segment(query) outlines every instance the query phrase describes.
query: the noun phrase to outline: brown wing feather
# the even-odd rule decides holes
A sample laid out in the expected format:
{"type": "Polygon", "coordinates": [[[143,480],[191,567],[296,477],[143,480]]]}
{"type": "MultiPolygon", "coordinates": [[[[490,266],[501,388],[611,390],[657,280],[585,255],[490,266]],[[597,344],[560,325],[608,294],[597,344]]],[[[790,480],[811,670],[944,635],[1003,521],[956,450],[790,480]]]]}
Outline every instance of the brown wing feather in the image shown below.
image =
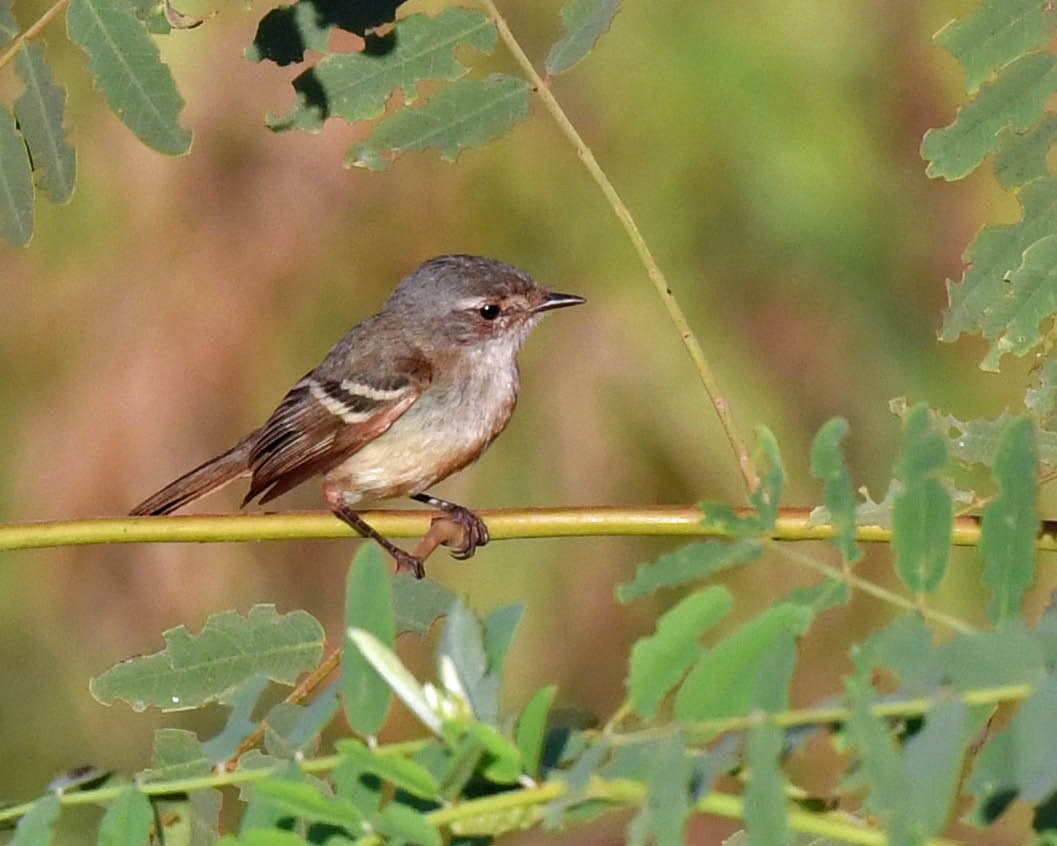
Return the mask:
{"type": "Polygon", "coordinates": [[[408,375],[406,381],[387,377],[385,389],[378,389],[380,393],[393,395],[382,400],[344,395],[349,399],[359,399],[353,410],[346,401],[334,398],[342,396],[343,385],[349,382],[372,388],[372,376],[348,376],[344,381],[317,379],[310,374],[292,389],[262,428],[249,456],[252,481],[242,505],[259,496],[263,504],[315,475],[325,473],[362,447],[382,434],[415,402],[429,383],[431,370],[425,361],[390,362],[390,366],[399,373],[408,375]],[[356,419],[352,423],[334,409],[342,406],[349,410],[349,416],[356,419]]]}

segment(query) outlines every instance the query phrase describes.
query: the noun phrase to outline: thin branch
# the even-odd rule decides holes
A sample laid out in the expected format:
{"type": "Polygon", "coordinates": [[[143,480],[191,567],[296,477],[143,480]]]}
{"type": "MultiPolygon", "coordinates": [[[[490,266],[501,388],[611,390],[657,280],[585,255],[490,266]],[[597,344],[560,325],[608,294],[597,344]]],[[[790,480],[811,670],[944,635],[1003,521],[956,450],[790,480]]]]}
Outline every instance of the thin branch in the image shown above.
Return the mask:
{"type": "Polygon", "coordinates": [[[69,0],[57,0],[44,14],[27,29],[15,38],[0,56],[0,68],[6,66],[14,57],[26,42],[38,35],[43,28],[63,10],[67,4],[69,0]]]}
{"type": "Polygon", "coordinates": [[[727,400],[721,391],[710,365],[680,305],[627,207],[551,91],[547,81],[540,77],[492,0],[481,0],[483,6],[495,22],[499,35],[533,86],[542,103],[575,149],[580,159],[605,196],[626,231],[692,360],[737,460],[747,491],[751,494],[759,484],[759,478],[744,441],[738,431],[727,400]]]}

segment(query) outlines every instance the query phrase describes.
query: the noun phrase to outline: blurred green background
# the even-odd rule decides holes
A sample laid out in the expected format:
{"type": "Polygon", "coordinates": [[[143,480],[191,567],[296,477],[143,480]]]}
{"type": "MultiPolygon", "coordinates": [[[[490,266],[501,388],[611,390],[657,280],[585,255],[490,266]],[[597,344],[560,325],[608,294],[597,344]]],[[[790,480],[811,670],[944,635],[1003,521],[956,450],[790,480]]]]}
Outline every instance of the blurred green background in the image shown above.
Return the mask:
{"type": "MultiPolygon", "coordinates": [[[[434,152],[406,156],[386,175],[341,169],[344,150],[365,130],[330,122],[321,135],[272,134],[262,117],[287,111],[297,70],[242,59],[265,5],[179,6],[186,13],[212,15],[201,28],[161,39],[197,135],[191,156],[171,160],[144,149],[108,111],[57,23],[44,32],[51,61],[70,88],[70,123],[80,165],[79,189],[68,207],[40,206],[31,248],[0,247],[0,517],[4,522],[115,515],[251,429],[351,324],[375,310],[398,279],[425,258],[447,252],[480,252],[518,264],[557,288],[586,295],[590,305],[547,318],[522,353],[523,398],[511,426],[479,463],[436,489],[437,494],[477,507],[742,501],[741,479],[687,356],[610,208],[542,110],[503,139],[447,165],[434,152]]],[[[779,437],[788,473],[786,504],[811,505],[821,496],[808,471],[808,448],[816,428],[837,413],[852,423],[848,454],[855,478],[879,500],[890,476],[900,431],[886,404],[893,395],[927,400],[964,418],[994,414],[1023,396],[1023,365],[998,378],[976,369],[984,347],[975,339],[942,346],[935,339],[947,278],[961,277],[961,253],[983,221],[1016,219],[1016,203],[996,190],[989,170],[955,185],[929,182],[917,151],[924,130],[950,122],[961,96],[961,71],[930,39],[947,20],[972,10],[971,2],[780,2],[667,5],[626,2],[611,31],[583,64],[554,82],[554,90],[630,207],[694,325],[746,436],[762,421],[779,437]]],[[[351,542],[87,548],[0,554],[0,756],[0,800],[30,799],[53,775],[83,762],[132,772],[146,764],[151,730],[160,725],[206,726],[222,717],[166,718],[99,706],[87,693],[87,679],[124,657],[161,649],[161,631],[183,623],[196,632],[209,613],[264,602],[311,611],[337,636],[351,542]]],[[[651,626],[662,600],[621,607],[612,590],[633,568],[679,540],[598,538],[497,542],[464,564],[438,553],[429,571],[484,611],[516,600],[527,603],[504,695],[518,709],[537,686],[557,681],[560,700],[606,716],[620,703],[628,645],[651,626]]],[[[801,705],[837,692],[849,638],[892,612],[858,596],[850,606],[827,613],[805,645],[794,698],[801,705]]],[[[729,577],[743,618],[814,575],[777,558],[729,577]]],[[[513,29],[538,66],[558,34],[560,2],[503,3],[513,29]]],[[[979,615],[976,553],[957,553],[940,598],[962,613],[979,615]]],[[[567,842],[619,843],[623,819],[566,835],[567,842]]],[[[279,502],[281,507],[319,508],[318,487],[313,483],[279,502]]],[[[234,510],[241,494],[232,488],[198,505],[201,511],[234,510]]],[[[890,550],[871,550],[864,572],[888,580],[890,550]]],[[[410,663],[429,672],[429,646],[401,644],[410,663]]],[[[731,827],[698,822],[692,836],[709,843],[731,827]]],[[[42,3],[15,3],[23,28],[47,7],[42,3]]],[[[477,67],[514,69],[501,47],[477,67]]],[[[78,843],[77,816],[65,820],[65,842],[78,843]]],[[[402,15],[443,5],[410,1],[402,15]]],[[[4,95],[18,90],[10,73],[0,81],[4,95]]]]}

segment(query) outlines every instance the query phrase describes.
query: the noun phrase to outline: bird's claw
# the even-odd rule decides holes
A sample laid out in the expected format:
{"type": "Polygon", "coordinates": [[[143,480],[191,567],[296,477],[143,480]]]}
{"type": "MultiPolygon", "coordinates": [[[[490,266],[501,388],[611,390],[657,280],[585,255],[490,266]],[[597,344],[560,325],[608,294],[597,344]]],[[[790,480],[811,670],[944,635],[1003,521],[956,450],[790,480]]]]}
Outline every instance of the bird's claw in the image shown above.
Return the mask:
{"type": "MultiPolygon", "coordinates": [[[[488,528],[484,521],[472,511],[462,506],[455,506],[451,510],[447,510],[443,516],[434,518],[433,523],[440,521],[449,521],[459,527],[462,531],[462,542],[459,546],[451,548],[451,555],[458,560],[465,560],[472,557],[478,547],[486,545],[490,539],[488,528]]],[[[445,545],[452,545],[445,540],[445,545]]]]}

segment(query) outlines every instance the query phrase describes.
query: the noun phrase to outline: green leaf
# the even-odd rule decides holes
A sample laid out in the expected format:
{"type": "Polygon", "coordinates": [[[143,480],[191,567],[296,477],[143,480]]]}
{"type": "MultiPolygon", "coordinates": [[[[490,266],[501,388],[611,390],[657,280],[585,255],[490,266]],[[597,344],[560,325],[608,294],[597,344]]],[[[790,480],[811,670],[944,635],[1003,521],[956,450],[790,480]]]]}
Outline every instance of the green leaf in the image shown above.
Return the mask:
{"type": "Polygon", "coordinates": [[[811,623],[814,614],[809,607],[791,603],[783,603],[769,609],[745,624],[700,657],[677,692],[674,711],[679,720],[701,720],[727,717],[745,713],[757,701],[761,684],[768,684],[760,669],[767,657],[781,651],[793,648],[796,639],[811,623]]]}
{"type": "Polygon", "coordinates": [[[232,709],[225,726],[221,733],[212,738],[202,746],[203,753],[214,761],[223,761],[235,754],[241,743],[258,728],[251,717],[260,695],[267,686],[269,680],[263,675],[259,674],[248,679],[238,686],[229,698],[232,709]]]}
{"type": "Polygon", "coordinates": [[[550,50],[545,61],[545,69],[548,74],[554,76],[568,71],[586,56],[593,48],[598,39],[609,29],[613,19],[619,8],[620,0],[569,0],[561,11],[563,36],[550,50]]]}
{"type": "Polygon", "coordinates": [[[60,805],[58,797],[54,794],[49,794],[34,801],[29,810],[19,819],[15,833],[8,846],[47,846],[52,842],[53,834],[52,828],[60,813],[60,805]]]}
{"type": "Polygon", "coordinates": [[[417,846],[442,846],[443,842],[440,833],[434,828],[420,811],[396,802],[391,802],[382,810],[381,814],[372,818],[371,827],[387,838],[392,843],[405,843],[417,846]]]}
{"type": "MultiPolygon", "coordinates": [[[[1035,384],[1027,389],[1024,402],[1026,407],[1032,412],[1040,426],[1053,427],[1055,414],[1057,414],[1057,358],[1048,357],[1033,372],[1035,384]]],[[[1043,445],[1054,436],[1054,432],[1037,432],[1036,440],[1041,460],[1048,464],[1057,463],[1049,457],[1049,449],[1043,445]]]]}
{"type": "Polygon", "coordinates": [[[587,746],[584,751],[568,769],[561,772],[560,776],[566,787],[565,791],[543,808],[543,820],[546,828],[552,830],[560,828],[573,808],[583,800],[583,795],[589,781],[598,771],[609,753],[609,744],[604,734],[599,739],[587,746]]]}
{"type": "Polygon", "coordinates": [[[149,799],[138,789],[130,786],[122,791],[108,808],[100,823],[98,842],[99,846],[138,846],[147,842],[154,822],[154,813],[149,799]]]}
{"type": "Polygon", "coordinates": [[[906,742],[904,757],[904,770],[909,789],[905,801],[909,803],[916,831],[921,833],[925,839],[938,835],[943,831],[951,812],[963,766],[965,751],[971,737],[968,725],[968,708],[961,700],[951,699],[934,704],[926,715],[924,726],[906,742]]]}
{"type": "Polygon", "coordinates": [[[141,775],[144,782],[173,780],[196,777],[208,773],[214,765],[214,760],[205,754],[201,742],[195,733],[187,730],[172,728],[155,729],[151,767],[141,775]]]}
{"type": "Polygon", "coordinates": [[[783,750],[784,735],[781,727],[767,723],[763,723],[753,727],[749,733],[747,747],[747,763],[752,775],[746,788],[744,812],[746,826],[752,843],[780,844],[789,843],[784,779],[779,761],[783,750]]]}
{"type": "Polygon", "coordinates": [[[334,798],[323,795],[317,787],[311,783],[269,779],[257,782],[254,786],[255,793],[266,797],[290,815],[346,828],[353,832],[358,832],[362,828],[363,816],[353,803],[340,797],[334,798]]]}
{"type": "Polygon", "coordinates": [[[483,770],[484,775],[491,781],[498,784],[512,784],[518,781],[523,771],[523,764],[519,748],[494,727],[485,723],[470,720],[466,721],[451,721],[445,725],[445,735],[454,737],[471,736],[485,752],[486,760],[483,770]]]}
{"type": "Polygon", "coordinates": [[[681,846],[684,842],[683,832],[690,812],[689,783],[693,770],[693,762],[688,752],[684,738],[679,734],[674,734],[656,745],[647,784],[647,793],[641,809],[629,826],[627,842],[633,846],[645,846],[649,841],[658,846],[681,846]]]}
{"type": "Polygon", "coordinates": [[[529,114],[528,97],[531,87],[523,79],[503,74],[493,74],[484,80],[463,79],[440,90],[422,107],[403,109],[387,117],[377,124],[367,141],[353,146],[346,157],[346,164],[378,171],[385,170],[399,155],[412,150],[425,150],[431,147],[440,148],[443,158],[452,162],[466,147],[480,146],[507,133],[514,124],[526,118],[529,114]]]}
{"type": "Polygon", "coordinates": [[[1047,111],[1043,117],[1035,126],[1024,132],[1019,132],[1009,129],[1004,130],[999,139],[1000,147],[994,161],[994,170],[995,176],[1001,186],[1006,189],[1020,187],[1035,179],[1049,176],[1049,170],[1046,163],[1047,154],[1057,140],[1057,114],[1047,111]]]}
{"type": "Polygon", "coordinates": [[[824,483],[825,503],[829,513],[829,519],[835,531],[834,542],[846,562],[851,563],[858,561],[862,554],[856,543],[855,500],[850,474],[845,462],[841,444],[848,431],[848,422],[842,418],[833,418],[820,429],[813,442],[811,453],[811,467],[813,475],[824,483]]]}
{"type": "Polygon", "coordinates": [[[395,641],[396,630],[389,572],[380,548],[373,543],[362,546],[356,556],[348,573],[346,597],[346,623],[347,627],[342,656],[342,700],[346,716],[354,730],[365,735],[376,735],[384,723],[390,707],[392,696],[390,687],[360,651],[352,646],[347,629],[356,629],[369,632],[384,646],[391,650],[395,641]]]}
{"type": "Polygon", "coordinates": [[[1034,243],[1024,252],[1022,263],[1007,279],[1007,299],[1010,305],[1003,314],[1005,322],[1000,334],[994,341],[982,365],[983,369],[997,370],[1002,356],[1008,353],[1021,357],[1034,348],[1043,339],[1039,329],[1040,322],[1049,319],[1057,308],[1057,236],[1050,235],[1034,243]]]}
{"type": "Polygon", "coordinates": [[[515,736],[522,758],[524,772],[532,778],[538,778],[540,774],[540,765],[544,742],[548,715],[557,690],[556,685],[549,685],[538,690],[527,703],[518,720],[515,736]]]}
{"type": "Polygon", "coordinates": [[[756,539],[743,539],[731,543],[715,540],[691,543],[673,552],[661,555],[656,561],[640,565],[636,570],[633,581],[617,587],[617,597],[623,604],[665,588],[676,587],[695,581],[703,580],[714,574],[758,558],[762,552],[762,543],[756,539]]]}
{"type": "Polygon", "coordinates": [[[373,635],[365,630],[349,627],[346,637],[385,681],[393,691],[432,732],[439,734],[442,728],[442,721],[434,705],[426,695],[425,689],[403,665],[393,651],[382,643],[373,635]]]}
{"type": "Polygon", "coordinates": [[[213,701],[226,702],[229,694],[241,683],[259,673],[281,684],[293,684],[299,674],[316,666],[322,655],[324,632],[319,623],[306,611],[296,611],[280,616],[273,605],[256,605],[244,619],[235,611],[211,615],[199,636],[192,636],[182,625],[163,633],[168,648],[152,655],[130,659],[113,667],[91,681],[90,691],[102,703],[108,705],[118,698],[127,701],[138,712],[153,704],[164,711],[186,710],[213,701]]]}
{"type": "Polygon", "coordinates": [[[391,580],[394,616],[397,633],[409,631],[421,637],[426,635],[433,623],[445,614],[456,598],[455,594],[445,586],[428,578],[420,580],[405,572],[398,572],[391,580]]]}
{"type": "Polygon", "coordinates": [[[1001,492],[986,508],[982,517],[980,549],[984,562],[983,582],[992,590],[992,601],[989,608],[989,617],[996,626],[1003,627],[1018,619],[1021,599],[1035,577],[1035,541],[1039,526],[1037,504],[1038,464],[1034,443],[1034,422],[1029,416],[1015,419],[1008,429],[996,454],[994,471],[1001,492]]]}
{"type": "Polygon", "coordinates": [[[647,718],[654,716],[661,700],[672,689],[703,650],[699,643],[700,637],[728,613],[733,605],[732,595],[723,587],[710,587],[686,597],[659,619],[655,635],[640,639],[632,648],[629,673],[627,681],[629,704],[640,715],[647,718]]]}
{"type": "Polygon", "coordinates": [[[344,739],[337,742],[337,749],[342,758],[350,760],[358,770],[370,773],[400,789],[423,799],[434,799],[439,789],[439,783],[423,765],[395,754],[376,754],[359,741],[351,739],[344,739]]]}
{"type": "Polygon", "coordinates": [[[168,67],[162,62],[158,49],[141,22],[137,20],[128,4],[115,0],[70,0],[67,15],[67,25],[70,38],[87,53],[97,88],[105,94],[112,110],[144,143],[159,152],[171,155],[182,155],[190,150],[192,133],[180,127],[179,116],[183,104],[168,67]]]}
{"type": "Polygon", "coordinates": [[[757,427],[757,443],[754,457],[756,466],[761,470],[760,484],[751,496],[751,500],[757,511],[759,519],[759,533],[766,533],[772,531],[777,518],[780,500],[784,484],[784,471],[778,445],[773,433],[765,426],[761,425],[757,427]]]}
{"type": "Polygon", "coordinates": [[[33,227],[34,193],[29,156],[24,140],[16,127],[14,116],[8,110],[0,108],[0,235],[11,243],[21,246],[27,245],[32,237],[33,227]]]}
{"type": "MultiPolygon", "coordinates": [[[[189,796],[189,802],[191,809],[191,836],[189,846],[213,846],[216,840],[216,834],[219,829],[219,822],[223,796],[219,789],[206,789],[192,792],[189,796]]],[[[171,846],[175,846],[178,841],[174,841],[171,846]]],[[[168,840],[164,846],[170,846],[168,840]]]]}
{"type": "Polygon", "coordinates": [[[935,40],[953,54],[966,69],[966,88],[971,94],[995,71],[1026,53],[1046,45],[1052,36],[1057,22],[1057,12],[1036,0],[1004,0],[1004,2],[984,2],[971,14],[960,20],[952,21],[935,35],[935,40]]]}
{"type": "Polygon", "coordinates": [[[506,657],[516,629],[524,613],[524,603],[515,603],[493,610],[482,622],[484,643],[489,673],[500,674],[506,661],[506,657]]]}
{"type": "Polygon", "coordinates": [[[300,755],[311,755],[318,746],[320,733],[330,723],[340,706],[338,699],[339,681],[329,685],[306,707],[284,702],[278,704],[268,712],[265,721],[265,748],[269,754],[284,758],[294,758],[300,755]]]}
{"type": "Polygon", "coordinates": [[[1005,66],[994,81],[983,86],[975,99],[962,108],[953,123],[941,129],[932,129],[925,134],[921,147],[921,154],[929,163],[926,172],[930,177],[951,180],[961,179],[975,169],[985,157],[997,150],[999,132],[1008,126],[1021,131],[1028,129],[1041,118],[1046,101],[1057,91],[1057,58],[1048,53],[1030,53],[1005,66]]]}
{"type": "Polygon", "coordinates": [[[12,10],[13,0],[0,0],[0,47],[5,46],[19,34],[20,30],[17,20],[14,15],[12,10]]]}
{"type": "Polygon", "coordinates": [[[485,722],[495,723],[498,719],[498,677],[488,673],[488,659],[483,638],[481,625],[477,618],[461,599],[457,599],[449,611],[439,646],[439,656],[441,660],[441,677],[448,690],[458,692],[469,704],[475,716],[485,722]],[[443,657],[449,658],[457,679],[446,679],[443,670],[443,657]]]}
{"type": "Polygon", "coordinates": [[[25,84],[25,90],[14,103],[14,111],[26,144],[32,156],[34,174],[38,185],[53,203],[64,203],[71,197],[76,176],[76,157],[73,149],[67,144],[63,127],[66,97],[65,88],[54,84],[50,70],[45,62],[43,46],[28,43],[18,53],[16,59],[17,72],[25,84]]]}
{"type": "Polygon", "coordinates": [[[950,495],[935,475],[946,466],[947,457],[946,444],[942,436],[931,428],[928,406],[917,404],[905,418],[905,445],[896,471],[906,487],[895,501],[893,517],[893,542],[897,555],[897,570],[902,579],[913,592],[920,594],[930,592],[937,587],[946,571],[953,525],[953,508],[950,495]]]}
{"type": "Polygon", "coordinates": [[[216,842],[216,846],[305,846],[305,840],[299,835],[285,830],[254,830],[236,837],[232,835],[227,835],[216,842]]]}
{"type": "Polygon", "coordinates": [[[1046,676],[1022,704],[1007,726],[989,740],[980,754],[965,787],[976,799],[971,819],[978,825],[989,825],[999,817],[1016,798],[1028,803],[1039,803],[1057,788],[1057,776],[1052,765],[1057,753],[1057,678],[1046,676]]]}
{"type": "Polygon", "coordinates": [[[480,11],[452,6],[434,17],[424,14],[411,15],[397,23],[395,47],[380,55],[364,52],[332,53],[295,79],[293,85],[298,97],[294,106],[286,117],[269,119],[270,127],[279,131],[295,128],[319,132],[326,117],[341,117],[350,123],[379,117],[394,91],[402,89],[405,104],[416,100],[418,83],[424,80],[456,80],[468,73],[468,68],[456,59],[456,50],[464,44],[489,54],[494,48],[497,34],[493,22],[480,11]]]}

